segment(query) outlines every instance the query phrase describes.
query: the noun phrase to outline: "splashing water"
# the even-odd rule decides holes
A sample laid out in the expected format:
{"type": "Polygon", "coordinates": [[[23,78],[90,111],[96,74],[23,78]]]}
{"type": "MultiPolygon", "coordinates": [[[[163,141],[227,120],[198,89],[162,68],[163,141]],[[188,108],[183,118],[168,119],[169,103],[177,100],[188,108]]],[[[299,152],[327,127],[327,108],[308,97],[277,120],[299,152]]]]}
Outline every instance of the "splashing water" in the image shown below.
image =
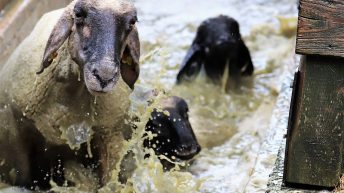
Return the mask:
{"type": "MultiPolygon", "coordinates": [[[[152,149],[144,149],[142,146],[144,138],[142,137],[145,133],[145,126],[148,120],[153,109],[160,109],[159,103],[166,95],[161,92],[154,100],[152,104],[148,105],[143,102],[139,107],[140,111],[135,111],[135,116],[139,115],[140,119],[140,122],[136,123],[137,127],[131,140],[126,144],[126,153],[130,150],[135,153],[134,159],[137,167],[125,186],[122,186],[121,192],[133,192],[142,193],[147,192],[171,193],[196,192],[200,187],[201,180],[195,179],[189,172],[180,172],[178,163],[175,169],[173,169],[169,172],[165,172],[158,158],[152,149]],[[144,155],[150,154],[148,158],[144,155]]],[[[147,138],[152,138],[154,137],[152,133],[148,133],[147,138]]],[[[160,111],[163,113],[168,114],[168,112],[160,111]]],[[[162,156],[166,159],[168,157],[162,156]]],[[[117,175],[115,172],[115,179],[117,175]]],[[[179,164],[183,166],[183,163],[179,164]]]]}
{"type": "MultiPolygon", "coordinates": [[[[139,12],[139,30],[142,47],[141,68],[140,78],[131,97],[131,103],[130,116],[139,118],[130,140],[125,143],[121,154],[124,161],[124,171],[121,162],[117,163],[117,169],[113,171],[111,181],[105,187],[98,189],[96,184],[97,180],[90,170],[79,165],[71,165],[66,172],[66,178],[76,183],[76,187],[58,187],[52,182],[52,190],[58,192],[77,192],[166,193],[218,193],[245,192],[246,188],[255,165],[261,143],[264,137],[283,78],[283,73],[292,63],[294,48],[296,25],[296,0],[176,0],[172,1],[166,0],[134,1],[139,12]],[[194,37],[198,25],[204,20],[220,14],[228,15],[238,20],[243,38],[251,53],[256,70],[252,78],[245,78],[242,82],[239,91],[226,94],[221,85],[214,85],[207,82],[203,75],[199,76],[195,82],[178,86],[175,85],[175,78],[180,64],[194,37]],[[190,166],[186,163],[177,164],[175,168],[165,173],[163,167],[152,149],[144,149],[142,145],[144,138],[146,124],[154,108],[159,109],[159,101],[168,95],[176,95],[185,98],[190,108],[190,121],[202,150],[190,166]],[[154,89],[161,91],[153,100],[141,93],[154,89]],[[119,183],[120,173],[128,173],[126,184],[119,183]],[[131,151],[131,157],[126,158],[127,153],[131,151]],[[148,100],[152,100],[152,104],[148,105],[148,100]]],[[[91,130],[87,130],[87,126],[81,123],[68,130],[67,137],[73,134],[80,135],[79,140],[72,142],[77,144],[89,139],[91,130]]],[[[152,133],[147,133],[148,138],[154,137],[152,133]]]]}
{"type": "MultiPolygon", "coordinates": [[[[132,97],[132,110],[140,119],[132,138],[124,147],[122,155],[126,155],[128,151],[133,151],[136,167],[125,185],[118,183],[119,162],[110,184],[99,191],[102,192],[173,193],[196,192],[210,192],[214,193],[243,192],[252,172],[260,145],[265,133],[279,89],[283,72],[288,65],[293,54],[293,39],[282,34],[286,30],[279,31],[278,23],[273,23],[272,16],[276,15],[276,22],[282,17],[275,11],[275,7],[268,7],[263,3],[256,2],[241,11],[244,13],[237,13],[244,39],[250,50],[256,69],[254,77],[244,80],[239,92],[226,94],[220,85],[216,86],[208,83],[201,75],[194,83],[180,86],[174,86],[178,65],[192,40],[196,28],[203,18],[190,16],[192,11],[207,10],[207,6],[218,7],[211,12],[203,12],[198,15],[205,18],[214,14],[228,13],[221,8],[228,3],[223,1],[212,2],[198,1],[202,8],[186,11],[181,8],[194,1],[174,1],[175,10],[165,1],[159,1],[163,8],[152,13],[146,10],[155,10],[149,6],[156,5],[152,2],[137,1],[137,5],[141,11],[141,22],[139,27],[144,51],[141,64],[141,79],[137,87],[146,87],[150,89],[166,90],[169,94],[178,95],[186,99],[190,106],[190,120],[203,150],[188,171],[181,171],[177,168],[169,172],[164,172],[159,160],[152,150],[146,150],[142,148],[142,144],[145,124],[148,120],[152,111],[164,95],[159,95],[149,107],[146,102],[146,98],[132,97]],[[147,153],[152,155],[148,158],[144,158],[147,153]]],[[[136,88],[134,95],[143,91],[136,88]]]]}
{"type": "Polygon", "coordinates": [[[217,193],[244,192],[252,174],[261,143],[265,135],[276,99],[279,93],[281,84],[284,77],[283,72],[293,66],[293,61],[296,26],[296,1],[269,1],[263,0],[249,1],[225,0],[205,1],[197,1],[197,6],[194,6],[195,1],[189,0],[169,2],[153,0],[148,2],[137,0],[136,4],[140,12],[139,30],[143,51],[140,85],[146,87],[164,89],[169,93],[186,99],[190,107],[190,121],[197,137],[202,147],[202,151],[191,166],[185,171],[178,171],[168,172],[163,174],[169,181],[159,175],[149,177],[146,183],[141,180],[149,173],[156,171],[157,167],[152,163],[158,163],[158,160],[153,161],[149,168],[140,167],[138,174],[134,175],[132,183],[138,187],[134,192],[172,192],[181,187],[182,192],[206,192],[217,193]],[[218,15],[219,14],[227,14],[238,20],[241,26],[241,31],[245,42],[250,50],[256,70],[253,77],[244,79],[243,83],[238,92],[225,93],[220,85],[209,84],[201,74],[194,83],[175,86],[175,78],[180,64],[195,35],[196,28],[206,18],[218,15]],[[190,176],[186,187],[173,184],[173,179],[168,178],[177,175],[190,176]],[[147,188],[149,183],[155,183],[152,189],[147,188]],[[161,189],[154,189],[158,184],[161,189]],[[155,5],[159,5],[159,9],[156,9],[155,5]]]}

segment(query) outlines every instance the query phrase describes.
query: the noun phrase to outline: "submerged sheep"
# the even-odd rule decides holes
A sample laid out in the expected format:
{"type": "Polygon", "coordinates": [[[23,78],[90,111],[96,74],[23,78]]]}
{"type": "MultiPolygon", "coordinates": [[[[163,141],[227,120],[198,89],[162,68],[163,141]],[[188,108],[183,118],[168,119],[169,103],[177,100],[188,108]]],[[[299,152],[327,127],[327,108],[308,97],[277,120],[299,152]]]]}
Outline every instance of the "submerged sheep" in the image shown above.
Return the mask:
{"type": "MultiPolygon", "coordinates": [[[[0,140],[0,180],[10,184],[34,188],[39,185],[33,176],[33,163],[42,157],[31,156],[40,151],[43,155],[45,150],[59,145],[63,146],[68,143],[73,148],[77,149],[80,144],[92,140],[97,145],[92,152],[88,151],[88,156],[98,158],[99,166],[96,166],[102,184],[107,183],[111,171],[116,163],[108,160],[117,160],[122,139],[121,130],[129,103],[128,97],[139,75],[139,67],[138,63],[140,54],[138,34],[135,25],[137,19],[136,10],[130,2],[115,0],[75,0],[64,9],[48,13],[39,21],[33,31],[14,52],[0,73],[0,140]],[[76,132],[76,136],[70,136],[70,130],[82,124],[81,133],[76,132]],[[37,134],[43,138],[38,147],[35,143],[37,134]],[[79,143],[71,144],[73,138],[79,143]]],[[[48,173],[47,178],[54,174],[48,173]]]]}
{"type": "Polygon", "coordinates": [[[239,28],[239,23],[233,18],[223,15],[219,15],[219,16],[207,19],[201,23],[197,30],[196,36],[183,61],[179,72],[177,76],[177,83],[194,80],[201,70],[204,67],[205,73],[210,80],[216,84],[221,84],[224,77],[226,80],[226,92],[231,88],[236,88],[240,83],[239,81],[241,76],[250,76],[254,73],[254,68],[249,51],[242,39],[239,28]]]}

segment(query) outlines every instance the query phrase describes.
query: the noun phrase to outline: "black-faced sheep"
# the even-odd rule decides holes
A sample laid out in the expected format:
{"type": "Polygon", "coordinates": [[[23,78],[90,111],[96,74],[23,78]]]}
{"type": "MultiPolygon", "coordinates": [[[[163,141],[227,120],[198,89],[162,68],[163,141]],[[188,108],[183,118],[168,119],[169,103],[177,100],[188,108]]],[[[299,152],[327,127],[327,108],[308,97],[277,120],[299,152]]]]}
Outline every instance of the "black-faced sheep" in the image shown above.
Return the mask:
{"type": "MultiPolygon", "coordinates": [[[[144,146],[150,148],[154,150],[156,155],[163,155],[167,157],[171,160],[175,162],[182,161],[186,161],[191,159],[200,152],[201,148],[198,142],[194,133],[191,125],[189,121],[188,110],[189,112],[188,106],[185,100],[179,97],[175,96],[171,96],[162,100],[160,103],[163,111],[167,111],[169,115],[166,115],[165,113],[154,110],[151,115],[150,119],[146,125],[146,131],[156,135],[153,139],[144,139],[144,146]]],[[[166,160],[161,160],[162,163],[165,169],[170,169],[174,164],[166,160]]]]}
{"type": "Polygon", "coordinates": [[[226,84],[226,89],[237,86],[241,76],[253,75],[254,68],[249,51],[241,37],[239,29],[239,25],[237,21],[227,16],[221,15],[220,16],[208,19],[201,23],[197,30],[196,36],[182,63],[180,70],[177,76],[177,83],[181,83],[184,81],[191,81],[197,76],[203,65],[206,75],[216,84],[220,84],[226,68],[228,66],[228,78],[226,84]]]}
{"type": "MultiPolygon", "coordinates": [[[[145,126],[145,130],[143,144],[143,148],[151,148],[159,158],[160,161],[165,171],[169,170],[175,166],[175,163],[188,162],[201,151],[201,147],[198,142],[191,125],[189,121],[188,112],[189,110],[186,101],[182,98],[175,96],[161,98],[158,103],[159,110],[155,109],[152,111],[149,119],[145,126]],[[168,158],[166,159],[162,158],[161,156],[168,158]],[[153,136],[151,139],[148,135],[153,136]]],[[[119,182],[125,183],[135,169],[136,169],[134,157],[134,153],[130,150],[124,157],[121,163],[121,171],[119,174],[119,182]]],[[[146,93],[149,95],[155,95],[154,91],[146,93]]],[[[127,133],[127,138],[131,139],[131,133],[127,133]]],[[[151,155],[147,154],[146,158],[151,155]]],[[[133,126],[135,130],[135,122],[133,126]]]]}

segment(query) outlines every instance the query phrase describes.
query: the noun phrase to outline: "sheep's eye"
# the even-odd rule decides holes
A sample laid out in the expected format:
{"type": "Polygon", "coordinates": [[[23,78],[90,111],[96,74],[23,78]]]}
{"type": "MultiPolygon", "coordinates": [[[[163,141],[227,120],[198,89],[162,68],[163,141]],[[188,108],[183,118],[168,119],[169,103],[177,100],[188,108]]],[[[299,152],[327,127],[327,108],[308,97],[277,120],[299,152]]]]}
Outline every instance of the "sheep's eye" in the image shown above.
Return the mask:
{"type": "Polygon", "coordinates": [[[185,112],[183,115],[184,118],[188,119],[188,112],[185,112]]]}
{"type": "Polygon", "coordinates": [[[185,108],[181,113],[184,118],[188,119],[189,115],[188,116],[189,109],[187,108],[185,108]]]}
{"type": "Polygon", "coordinates": [[[137,19],[133,19],[130,21],[130,25],[135,25],[137,21],[137,19]]]}
{"type": "Polygon", "coordinates": [[[82,16],[82,14],[78,12],[75,14],[77,18],[81,18],[82,16]]]}
{"type": "Polygon", "coordinates": [[[75,8],[74,10],[76,19],[79,20],[86,18],[87,14],[86,11],[81,8],[75,8]]]}
{"type": "Polygon", "coordinates": [[[137,17],[132,18],[129,22],[129,29],[132,30],[137,21],[137,17]]]}

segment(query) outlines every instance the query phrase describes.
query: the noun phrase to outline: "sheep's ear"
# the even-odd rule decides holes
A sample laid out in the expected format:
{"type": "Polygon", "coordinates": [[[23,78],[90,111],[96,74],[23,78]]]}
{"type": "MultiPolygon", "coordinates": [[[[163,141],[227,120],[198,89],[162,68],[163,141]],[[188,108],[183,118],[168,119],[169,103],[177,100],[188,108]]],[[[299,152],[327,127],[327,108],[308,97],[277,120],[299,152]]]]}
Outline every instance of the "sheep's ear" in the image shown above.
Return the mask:
{"type": "Polygon", "coordinates": [[[131,32],[128,37],[126,46],[123,53],[121,60],[121,74],[122,78],[127,85],[132,89],[134,88],[134,85],[137,80],[139,76],[140,69],[139,67],[140,49],[140,45],[138,33],[136,26],[131,32]]]}
{"type": "Polygon", "coordinates": [[[43,61],[42,61],[40,69],[35,73],[40,74],[44,71],[45,67],[46,68],[51,64],[53,60],[57,55],[57,51],[62,45],[69,36],[71,32],[73,24],[73,22],[72,13],[70,9],[67,9],[62,15],[53,29],[48,40],[43,57],[43,61]]]}
{"type": "Polygon", "coordinates": [[[250,54],[250,53],[247,47],[242,40],[241,40],[239,44],[239,49],[237,59],[238,57],[238,65],[241,69],[241,75],[246,76],[250,76],[253,74],[254,70],[254,68],[250,54]]]}
{"type": "Polygon", "coordinates": [[[177,76],[177,84],[181,83],[182,81],[187,80],[189,81],[194,79],[198,74],[200,72],[201,66],[203,62],[203,53],[201,48],[197,43],[193,43],[189,50],[188,50],[187,54],[184,59],[181,66],[180,70],[177,76]]]}

